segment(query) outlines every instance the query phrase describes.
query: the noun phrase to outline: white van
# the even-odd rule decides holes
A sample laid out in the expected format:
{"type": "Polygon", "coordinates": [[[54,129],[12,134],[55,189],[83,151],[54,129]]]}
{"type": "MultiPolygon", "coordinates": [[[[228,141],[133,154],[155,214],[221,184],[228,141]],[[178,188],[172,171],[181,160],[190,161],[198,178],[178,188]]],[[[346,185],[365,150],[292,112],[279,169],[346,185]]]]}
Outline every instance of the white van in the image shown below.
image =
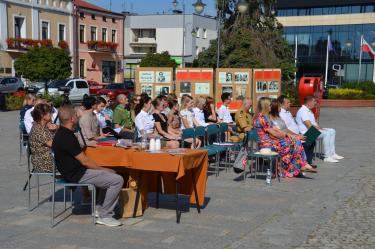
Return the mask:
{"type": "MultiPolygon", "coordinates": [[[[89,87],[87,81],[83,79],[70,79],[66,80],[56,80],[52,81],[47,85],[48,89],[48,94],[53,95],[62,95],[64,92],[59,89],[61,87],[69,87],[70,89],[69,96],[69,100],[72,101],[80,101],[84,98],[89,96],[89,87]]],[[[45,90],[44,88],[43,88],[38,91],[38,95],[43,95],[45,90]]]]}

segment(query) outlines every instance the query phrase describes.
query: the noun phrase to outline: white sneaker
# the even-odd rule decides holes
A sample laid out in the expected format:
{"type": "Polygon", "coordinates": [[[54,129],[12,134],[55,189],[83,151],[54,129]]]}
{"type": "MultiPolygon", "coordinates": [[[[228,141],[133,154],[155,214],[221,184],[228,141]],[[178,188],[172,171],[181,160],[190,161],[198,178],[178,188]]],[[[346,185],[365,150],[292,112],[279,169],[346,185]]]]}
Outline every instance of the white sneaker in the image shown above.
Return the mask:
{"type": "Polygon", "coordinates": [[[335,154],[331,157],[334,159],[339,160],[344,159],[344,157],[337,154],[335,154]]]}
{"type": "Polygon", "coordinates": [[[329,158],[323,158],[325,159],[322,161],[332,163],[336,163],[340,162],[332,157],[327,157],[329,158]]]}
{"type": "Polygon", "coordinates": [[[122,222],[113,218],[98,218],[97,220],[96,218],[96,223],[99,224],[111,227],[121,226],[122,224],[122,222]]]}

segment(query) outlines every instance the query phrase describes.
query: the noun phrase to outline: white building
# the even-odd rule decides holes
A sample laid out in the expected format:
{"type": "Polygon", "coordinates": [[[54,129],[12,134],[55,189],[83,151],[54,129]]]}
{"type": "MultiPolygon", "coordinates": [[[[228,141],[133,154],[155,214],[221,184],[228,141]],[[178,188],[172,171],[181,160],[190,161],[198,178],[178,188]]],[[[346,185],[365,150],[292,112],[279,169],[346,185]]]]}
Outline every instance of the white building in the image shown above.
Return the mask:
{"type": "Polygon", "coordinates": [[[217,38],[217,24],[216,19],[212,17],[193,14],[157,14],[153,15],[128,15],[125,17],[124,44],[125,63],[127,70],[126,78],[132,78],[129,74],[130,69],[136,67],[144,56],[148,53],[159,53],[167,51],[178,64],[181,64],[183,56],[185,64],[192,63],[199,53],[209,47],[210,41],[217,38]],[[184,31],[185,27],[185,41],[183,44],[184,31]]]}

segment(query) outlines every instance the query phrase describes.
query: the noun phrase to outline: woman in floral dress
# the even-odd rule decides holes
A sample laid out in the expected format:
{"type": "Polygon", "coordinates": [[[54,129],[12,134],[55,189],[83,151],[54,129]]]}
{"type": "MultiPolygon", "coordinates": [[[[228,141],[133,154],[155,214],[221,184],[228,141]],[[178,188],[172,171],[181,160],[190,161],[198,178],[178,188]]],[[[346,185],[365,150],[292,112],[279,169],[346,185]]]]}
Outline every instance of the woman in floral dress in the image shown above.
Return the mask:
{"type": "Polygon", "coordinates": [[[292,137],[287,133],[273,127],[270,120],[269,121],[268,116],[270,109],[271,100],[265,97],[259,98],[258,107],[258,113],[255,117],[253,122],[253,126],[256,130],[258,135],[258,142],[260,149],[265,148],[269,148],[278,153],[281,157],[285,176],[288,177],[300,176],[301,171],[317,172],[314,169],[307,163],[306,158],[303,152],[303,147],[300,141],[292,139],[292,137]]]}

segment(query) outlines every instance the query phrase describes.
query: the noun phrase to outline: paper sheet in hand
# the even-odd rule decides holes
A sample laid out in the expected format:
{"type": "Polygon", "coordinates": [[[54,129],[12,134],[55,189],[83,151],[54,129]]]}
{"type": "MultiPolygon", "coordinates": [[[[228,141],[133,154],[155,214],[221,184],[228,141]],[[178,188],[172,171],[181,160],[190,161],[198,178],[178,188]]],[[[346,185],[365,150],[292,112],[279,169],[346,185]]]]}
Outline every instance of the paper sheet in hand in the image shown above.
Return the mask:
{"type": "Polygon", "coordinates": [[[306,138],[306,143],[311,144],[318,138],[321,133],[318,129],[313,126],[312,125],[304,135],[306,138]]]}

